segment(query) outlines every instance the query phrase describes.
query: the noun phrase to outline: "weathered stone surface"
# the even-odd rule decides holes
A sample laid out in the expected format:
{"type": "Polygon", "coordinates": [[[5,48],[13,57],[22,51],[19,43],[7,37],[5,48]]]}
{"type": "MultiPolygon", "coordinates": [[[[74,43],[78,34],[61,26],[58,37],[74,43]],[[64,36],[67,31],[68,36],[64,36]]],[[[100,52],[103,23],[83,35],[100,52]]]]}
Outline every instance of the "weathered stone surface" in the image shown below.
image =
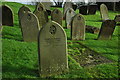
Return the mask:
{"type": "Polygon", "coordinates": [[[107,20],[103,22],[99,33],[98,38],[100,40],[106,40],[111,39],[113,33],[116,25],[116,22],[113,20],[107,20]]]}
{"type": "Polygon", "coordinates": [[[87,11],[88,7],[87,5],[83,5],[79,7],[79,13],[83,15],[87,15],[88,13],[88,9],[87,11]]]}
{"type": "Polygon", "coordinates": [[[84,18],[81,14],[77,14],[73,17],[72,22],[71,36],[72,40],[85,40],[85,22],[84,18]]]}
{"type": "Polygon", "coordinates": [[[42,3],[44,6],[46,10],[52,10],[50,9],[53,4],[50,0],[45,1],[47,2],[42,2],[42,3]]]}
{"type": "Polygon", "coordinates": [[[21,29],[22,27],[21,31],[22,29],[23,40],[27,42],[32,42],[37,41],[38,34],[39,30],[39,23],[38,19],[33,13],[29,12],[25,12],[24,15],[24,17],[22,17],[21,22],[21,29]]]}
{"type": "Polygon", "coordinates": [[[64,3],[63,12],[63,19],[65,19],[66,14],[65,14],[68,8],[74,8],[72,6],[72,2],[66,2],[64,3]]]}
{"type": "Polygon", "coordinates": [[[13,26],[14,25],[13,21],[14,22],[13,18],[14,20],[12,9],[7,5],[2,5],[2,25],[13,26]]]}
{"type": "Polygon", "coordinates": [[[31,12],[29,8],[27,6],[23,6],[19,9],[18,13],[19,23],[20,28],[21,26],[21,20],[23,16],[24,18],[24,13],[27,12],[31,12]]]}
{"type": "Polygon", "coordinates": [[[49,21],[44,27],[42,27],[39,33],[38,41],[38,45],[39,59],[39,68],[40,76],[44,77],[45,76],[49,76],[61,73],[61,72],[66,70],[68,67],[67,51],[67,41],[65,32],[62,27],[63,26],[61,26],[57,23],[53,21],[49,21]]]}
{"type": "Polygon", "coordinates": [[[71,28],[71,24],[72,18],[76,15],[75,11],[71,8],[67,8],[69,9],[66,11],[66,17],[65,24],[66,22],[66,26],[69,30],[71,28]]]}
{"type": "Polygon", "coordinates": [[[90,6],[89,4],[88,10],[88,14],[92,15],[96,13],[97,8],[97,4],[91,4],[90,6]]]}
{"type": "Polygon", "coordinates": [[[45,9],[43,4],[42,3],[38,3],[34,12],[34,14],[38,17],[39,23],[40,28],[48,22],[48,15],[45,9]]]}
{"type": "Polygon", "coordinates": [[[114,20],[116,21],[114,22],[120,22],[120,15],[116,15],[114,20]]]}
{"type": "Polygon", "coordinates": [[[100,7],[100,11],[101,17],[103,21],[106,20],[108,20],[109,19],[108,10],[107,6],[105,4],[101,4],[100,7]]]}
{"type": "Polygon", "coordinates": [[[62,12],[58,9],[54,9],[51,14],[51,20],[52,20],[60,24],[61,26],[62,24],[62,12]]]}

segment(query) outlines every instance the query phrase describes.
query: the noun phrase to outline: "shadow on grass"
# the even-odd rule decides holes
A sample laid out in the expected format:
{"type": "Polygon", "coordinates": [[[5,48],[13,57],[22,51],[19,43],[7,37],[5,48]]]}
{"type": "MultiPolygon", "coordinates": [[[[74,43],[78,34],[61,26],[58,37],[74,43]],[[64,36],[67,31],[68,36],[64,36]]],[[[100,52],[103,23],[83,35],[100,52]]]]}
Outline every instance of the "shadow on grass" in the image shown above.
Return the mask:
{"type": "Polygon", "coordinates": [[[8,75],[12,76],[10,78],[14,78],[12,75],[13,72],[13,74],[16,74],[14,75],[15,77],[16,78],[22,78],[24,76],[39,77],[39,73],[37,69],[36,67],[36,69],[32,69],[32,68],[21,65],[19,67],[10,65],[11,64],[7,65],[9,64],[3,64],[2,66],[3,78],[5,78],[7,77],[4,77],[4,73],[6,76],[6,73],[11,73],[8,75]]]}

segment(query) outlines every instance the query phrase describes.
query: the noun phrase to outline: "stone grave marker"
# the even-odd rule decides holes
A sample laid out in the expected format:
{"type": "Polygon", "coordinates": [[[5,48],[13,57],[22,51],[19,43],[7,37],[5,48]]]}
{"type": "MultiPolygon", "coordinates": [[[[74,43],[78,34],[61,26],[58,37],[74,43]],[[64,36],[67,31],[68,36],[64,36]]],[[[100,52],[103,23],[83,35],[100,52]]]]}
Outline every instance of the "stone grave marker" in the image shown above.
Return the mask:
{"type": "Polygon", "coordinates": [[[87,15],[88,13],[88,9],[87,11],[88,7],[87,5],[83,5],[79,7],[79,13],[83,15],[87,15]]]}
{"type": "Polygon", "coordinates": [[[60,24],[61,26],[62,24],[62,12],[60,10],[56,9],[54,9],[51,14],[51,20],[52,20],[60,24]]]}
{"type": "Polygon", "coordinates": [[[38,34],[39,30],[39,23],[38,19],[35,14],[34,14],[30,12],[25,12],[24,15],[25,16],[21,18],[21,29],[22,27],[21,31],[22,29],[23,40],[26,42],[33,42],[37,41],[38,34]]]}
{"type": "Polygon", "coordinates": [[[100,7],[100,11],[101,17],[103,21],[106,20],[108,20],[109,19],[108,10],[107,6],[105,4],[101,4],[100,7]]]}
{"type": "Polygon", "coordinates": [[[68,8],[67,12],[66,10],[66,17],[65,21],[67,29],[70,29],[71,27],[71,22],[72,18],[76,15],[75,11],[71,8],[68,8]]]}
{"type": "Polygon", "coordinates": [[[48,15],[45,9],[43,4],[42,3],[38,3],[34,12],[34,14],[38,17],[39,23],[40,28],[45,24],[48,22],[48,15]]]}
{"type": "Polygon", "coordinates": [[[98,37],[98,40],[107,40],[111,39],[113,33],[116,25],[116,22],[113,20],[105,20],[102,24],[98,37]]]}
{"type": "Polygon", "coordinates": [[[39,62],[39,70],[40,76],[45,77],[45,76],[49,76],[61,73],[62,71],[66,71],[68,68],[67,50],[67,40],[65,32],[62,27],[62,26],[57,23],[53,21],[49,21],[46,25],[43,26],[45,27],[42,27],[39,33],[38,42],[39,62]]]}
{"type": "Polygon", "coordinates": [[[88,14],[92,15],[96,13],[97,8],[97,4],[91,4],[90,6],[89,4],[88,10],[88,14]]]}
{"type": "Polygon", "coordinates": [[[65,2],[63,8],[63,19],[65,19],[67,9],[70,8],[74,8],[72,6],[72,2],[65,2]]]}
{"type": "Polygon", "coordinates": [[[14,22],[13,12],[11,8],[7,5],[2,5],[2,25],[11,26],[15,25],[14,24],[13,22],[14,22]]]}
{"type": "Polygon", "coordinates": [[[19,24],[21,28],[21,20],[23,16],[24,18],[24,13],[29,11],[30,12],[31,12],[29,8],[28,7],[23,5],[19,10],[18,12],[19,24]]]}
{"type": "Polygon", "coordinates": [[[116,15],[114,20],[116,21],[114,22],[120,22],[120,15],[116,15]]]}
{"type": "Polygon", "coordinates": [[[72,40],[85,40],[85,22],[84,17],[80,14],[76,14],[73,18],[71,24],[72,24],[71,31],[71,36],[72,40]]]}

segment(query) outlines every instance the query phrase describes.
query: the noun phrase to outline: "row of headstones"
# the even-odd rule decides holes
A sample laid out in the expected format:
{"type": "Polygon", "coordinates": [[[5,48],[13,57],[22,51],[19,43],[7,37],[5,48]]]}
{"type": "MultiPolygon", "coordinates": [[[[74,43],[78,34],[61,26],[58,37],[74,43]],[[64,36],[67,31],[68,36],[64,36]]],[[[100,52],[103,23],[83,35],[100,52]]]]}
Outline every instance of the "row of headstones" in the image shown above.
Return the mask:
{"type": "MultiPolygon", "coordinates": [[[[38,41],[38,47],[39,63],[39,71],[41,76],[49,76],[55,74],[60,73],[65,70],[68,69],[68,65],[67,52],[67,38],[64,30],[62,26],[56,22],[52,21],[49,20],[49,21],[42,25],[42,27],[40,27],[39,20],[40,19],[36,16],[37,12],[36,14],[31,13],[29,8],[23,8],[24,7],[20,8],[19,13],[20,26],[21,26],[23,32],[27,34],[23,34],[24,36],[22,37],[27,37],[25,38],[29,41],[33,40],[38,41]],[[21,10],[22,9],[22,12],[20,12],[21,10]]],[[[80,35],[82,32],[81,33],[80,28],[83,23],[84,26],[85,21],[82,15],[80,14],[76,14],[73,19],[72,24],[76,28],[72,27],[73,28],[71,29],[75,31],[73,32],[76,36],[77,37],[81,37],[80,35]],[[77,32],[78,32],[80,33],[78,34],[77,32]],[[78,31],[76,30],[80,30],[78,31]]],[[[41,13],[42,16],[41,17],[43,17],[42,19],[41,21],[46,19],[43,15],[43,14],[45,15],[45,12],[41,13]]],[[[109,22],[110,25],[111,23],[110,21],[105,21],[107,22],[103,24],[103,27],[105,27],[107,26],[106,23],[109,22]]],[[[41,6],[40,8],[36,7],[37,10],[40,11],[44,9],[41,6]]],[[[106,27],[107,31],[110,31],[107,28],[109,27],[106,27]]],[[[110,28],[112,27],[110,26],[109,26],[110,28]]],[[[83,26],[82,28],[84,28],[83,26]]]]}
{"type": "MultiPolygon", "coordinates": [[[[43,5],[40,2],[36,7],[34,13],[30,12],[30,10],[29,8],[25,6],[21,7],[18,13],[19,15],[20,24],[22,29],[24,41],[38,41],[38,46],[39,64],[39,72],[41,77],[49,76],[54,75],[60,73],[65,70],[68,69],[67,49],[67,38],[64,30],[62,26],[58,23],[54,21],[50,20],[48,22],[48,17],[43,5]]],[[[54,16],[55,17],[57,18],[54,20],[59,20],[57,19],[62,18],[60,16],[52,15],[52,20],[54,16]]],[[[59,10],[56,9],[54,10],[53,10],[52,14],[57,13],[58,15],[59,11],[59,10]]]]}

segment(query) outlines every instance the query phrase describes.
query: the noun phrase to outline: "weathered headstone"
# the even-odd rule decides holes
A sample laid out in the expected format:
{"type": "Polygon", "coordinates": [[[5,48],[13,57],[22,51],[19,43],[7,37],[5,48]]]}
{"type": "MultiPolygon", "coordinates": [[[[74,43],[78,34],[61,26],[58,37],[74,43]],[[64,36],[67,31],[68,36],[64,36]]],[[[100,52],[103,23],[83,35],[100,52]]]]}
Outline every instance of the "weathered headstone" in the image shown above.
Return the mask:
{"type": "Polygon", "coordinates": [[[88,9],[87,11],[88,7],[87,5],[83,5],[79,7],[79,13],[83,15],[87,15],[88,13],[88,9]]]}
{"type": "Polygon", "coordinates": [[[85,22],[84,17],[80,14],[76,14],[73,18],[71,24],[72,22],[71,35],[72,40],[85,40],[85,22]]]}
{"type": "Polygon", "coordinates": [[[58,9],[54,9],[51,14],[51,20],[52,20],[60,24],[61,26],[62,24],[62,12],[58,9]]]}
{"type": "Polygon", "coordinates": [[[106,20],[108,20],[109,19],[108,10],[107,6],[105,4],[101,4],[100,7],[100,11],[101,17],[103,21],[106,20]]]}
{"type": "Polygon", "coordinates": [[[5,5],[2,5],[2,25],[13,26],[14,19],[13,21],[14,17],[13,19],[13,14],[12,10],[9,6],[5,5]]]}
{"type": "Polygon", "coordinates": [[[34,12],[34,14],[38,17],[39,23],[40,28],[48,22],[48,15],[45,9],[43,4],[42,3],[38,3],[34,12]]]}
{"type": "Polygon", "coordinates": [[[116,21],[114,22],[120,22],[120,15],[116,15],[114,20],[116,21]]]}
{"type": "Polygon", "coordinates": [[[98,36],[98,40],[107,40],[111,39],[111,37],[114,31],[116,24],[117,23],[113,20],[107,20],[103,22],[98,36]]]}
{"type": "Polygon", "coordinates": [[[74,8],[72,6],[72,2],[66,2],[64,3],[63,12],[63,19],[65,19],[65,16],[67,15],[65,15],[68,8],[74,8]]]}
{"type": "Polygon", "coordinates": [[[23,6],[19,9],[18,13],[19,23],[20,28],[21,26],[21,20],[23,16],[24,18],[24,13],[27,12],[31,12],[29,8],[27,6],[23,6]]]}
{"type": "Polygon", "coordinates": [[[22,29],[23,40],[27,42],[33,42],[37,41],[38,34],[39,30],[39,23],[38,19],[35,14],[34,14],[30,12],[25,12],[24,15],[25,16],[21,18],[21,29],[22,27],[21,31],[22,29]]]}
{"type": "Polygon", "coordinates": [[[96,13],[97,8],[97,4],[91,4],[90,6],[89,4],[88,10],[88,14],[92,15],[96,13]]]}
{"type": "Polygon", "coordinates": [[[38,41],[38,45],[39,59],[39,70],[40,76],[45,77],[45,76],[49,76],[61,73],[62,71],[66,71],[68,67],[67,51],[67,40],[65,32],[62,27],[62,26],[57,23],[53,21],[49,21],[44,27],[42,27],[39,33],[38,41]]]}
{"type": "Polygon", "coordinates": [[[46,0],[46,2],[42,2],[42,3],[44,6],[46,10],[51,10],[51,6],[54,4],[49,0],[46,0]]]}
{"type": "Polygon", "coordinates": [[[68,8],[67,12],[66,10],[66,19],[65,20],[66,26],[69,30],[71,27],[71,22],[72,18],[76,15],[75,11],[71,8],[68,8]]]}

